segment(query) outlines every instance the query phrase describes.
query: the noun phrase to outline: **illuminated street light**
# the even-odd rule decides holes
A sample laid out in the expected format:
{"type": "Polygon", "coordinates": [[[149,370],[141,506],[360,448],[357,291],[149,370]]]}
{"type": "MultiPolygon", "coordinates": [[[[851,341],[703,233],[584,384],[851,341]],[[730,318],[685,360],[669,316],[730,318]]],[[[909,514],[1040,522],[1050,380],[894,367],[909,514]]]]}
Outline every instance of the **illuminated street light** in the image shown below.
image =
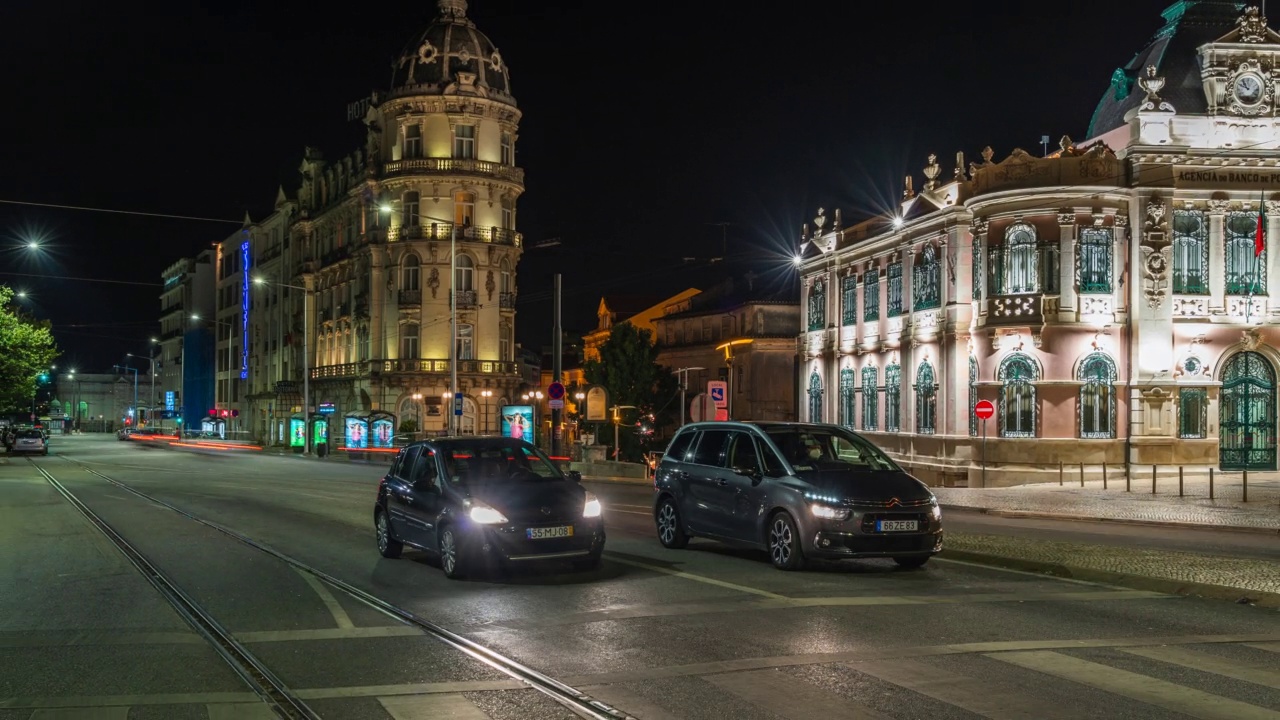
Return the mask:
{"type": "Polygon", "coordinates": [[[903,226],[904,222],[903,218],[899,217],[893,217],[892,224],[894,229],[899,229],[903,226]]]}
{"type": "Polygon", "coordinates": [[[803,260],[801,256],[798,254],[793,257],[793,264],[797,267],[801,266],[803,260]]]}
{"type": "Polygon", "coordinates": [[[27,243],[27,248],[33,250],[37,250],[41,247],[39,242],[32,240],[27,243]]]}

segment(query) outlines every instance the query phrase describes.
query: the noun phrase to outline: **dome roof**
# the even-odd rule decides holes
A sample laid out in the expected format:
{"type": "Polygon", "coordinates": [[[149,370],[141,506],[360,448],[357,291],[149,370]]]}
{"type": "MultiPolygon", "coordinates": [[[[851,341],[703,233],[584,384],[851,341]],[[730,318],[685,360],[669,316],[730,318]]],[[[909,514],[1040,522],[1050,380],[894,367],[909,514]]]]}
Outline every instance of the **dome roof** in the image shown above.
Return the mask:
{"type": "Polygon", "coordinates": [[[466,16],[467,0],[438,0],[439,15],[415,40],[408,44],[394,62],[391,95],[424,94],[442,94],[456,84],[461,88],[472,84],[489,98],[516,105],[510,91],[508,69],[498,49],[466,16]]]}
{"type": "Polygon", "coordinates": [[[1142,50],[1125,66],[1113,72],[1110,85],[1096,108],[1087,133],[1087,138],[1094,138],[1125,124],[1124,114],[1140,105],[1146,95],[1136,86],[1136,81],[1149,65],[1155,65],[1158,76],[1164,77],[1166,82],[1160,96],[1175,107],[1179,113],[1200,114],[1208,112],[1208,104],[1203,90],[1197,50],[1201,45],[1215,41],[1235,29],[1244,6],[1242,2],[1218,0],[1179,0],[1162,13],[1166,23],[1142,50]]]}

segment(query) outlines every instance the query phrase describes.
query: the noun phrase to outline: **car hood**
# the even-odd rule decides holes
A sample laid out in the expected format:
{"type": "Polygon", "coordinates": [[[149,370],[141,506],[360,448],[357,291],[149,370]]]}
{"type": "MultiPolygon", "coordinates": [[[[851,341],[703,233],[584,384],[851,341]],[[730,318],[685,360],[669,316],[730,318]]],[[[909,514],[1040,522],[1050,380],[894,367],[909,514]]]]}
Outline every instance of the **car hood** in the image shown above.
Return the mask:
{"type": "Polygon", "coordinates": [[[546,480],[475,484],[469,484],[466,488],[467,496],[484,503],[497,510],[514,523],[536,523],[558,521],[571,521],[582,516],[585,494],[584,488],[576,483],[563,480],[546,480]]]}
{"type": "Polygon", "coordinates": [[[816,493],[843,500],[857,500],[888,501],[894,497],[902,501],[927,500],[933,495],[926,485],[908,474],[899,470],[820,469],[797,472],[797,476],[811,486],[816,493]]]}

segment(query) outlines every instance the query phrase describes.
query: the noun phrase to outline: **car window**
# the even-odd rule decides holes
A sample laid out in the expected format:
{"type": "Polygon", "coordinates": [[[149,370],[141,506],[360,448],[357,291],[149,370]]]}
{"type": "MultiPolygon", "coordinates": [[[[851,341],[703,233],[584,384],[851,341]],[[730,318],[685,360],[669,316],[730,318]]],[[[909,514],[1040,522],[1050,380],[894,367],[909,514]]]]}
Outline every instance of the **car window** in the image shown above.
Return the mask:
{"type": "Polygon", "coordinates": [[[686,460],[691,443],[698,434],[696,430],[690,430],[678,434],[671,442],[668,446],[665,453],[665,457],[673,460],[682,462],[686,460]]]}
{"type": "Polygon", "coordinates": [[[16,437],[23,438],[38,438],[42,439],[43,435],[40,431],[36,430],[26,430],[18,433],[16,437]]]}
{"type": "Polygon", "coordinates": [[[418,483],[424,481],[430,481],[434,483],[437,474],[436,459],[433,452],[419,453],[419,454],[408,479],[412,483],[418,483]]]}
{"type": "Polygon", "coordinates": [[[402,462],[409,448],[402,448],[397,454],[393,461],[391,468],[388,475],[393,476],[397,476],[402,466],[402,462]]]}
{"type": "Polygon", "coordinates": [[[817,470],[857,469],[866,470],[898,470],[897,465],[882,451],[866,440],[848,431],[834,427],[797,428],[793,427],[782,427],[768,430],[768,434],[797,472],[802,473],[817,470]]]}
{"type": "Polygon", "coordinates": [[[413,467],[414,463],[420,452],[420,446],[410,446],[405,450],[397,467],[394,473],[395,476],[407,480],[407,476],[413,467]]]}
{"type": "Polygon", "coordinates": [[[726,467],[736,470],[744,470],[759,472],[761,468],[754,438],[750,433],[738,431],[730,434],[726,454],[726,467]]]}
{"type": "Polygon", "coordinates": [[[546,456],[531,445],[518,440],[505,440],[500,441],[484,440],[473,443],[452,443],[440,449],[448,477],[452,482],[485,484],[531,482],[564,481],[564,477],[546,456]]]}
{"type": "Polygon", "coordinates": [[[773,449],[763,442],[759,442],[759,449],[764,470],[764,474],[769,477],[783,477],[787,476],[788,472],[781,459],[773,449]]]}
{"type": "Polygon", "coordinates": [[[703,430],[698,441],[697,449],[693,453],[690,462],[702,465],[721,466],[720,458],[729,430],[703,430]]]}

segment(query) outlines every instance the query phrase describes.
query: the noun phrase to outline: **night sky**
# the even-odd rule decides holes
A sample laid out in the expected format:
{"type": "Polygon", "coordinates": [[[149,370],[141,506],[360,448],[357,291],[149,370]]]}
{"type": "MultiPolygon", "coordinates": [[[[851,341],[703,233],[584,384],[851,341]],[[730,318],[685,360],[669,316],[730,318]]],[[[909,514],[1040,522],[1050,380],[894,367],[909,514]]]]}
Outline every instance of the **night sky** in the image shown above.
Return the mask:
{"type": "MultiPolygon", "coordinates": [[[[601,293],[656,293],[709,286],[720,278],[722,230],[733,262],[784,283],[798,230],[821,206],[842,208],[846,222],[891,208],[909,171],[919,185],[926,156],[935,151],[949,178],[956,150],[973,160],[988,143],[1002,160],[1015,145],[1038,154],[1042,135],[1080,139],[1114,69],[1128,62],[1160,26],[1167,0],[1076,0],[1068,16],[1062,3],[867,3],[838,0],[782,3],[706,2],[592,3],[533,0],[471,0],[469,15],[498,46],[511,68],[514,93],[524,114],[516,153],[528,183],[517,220],[529,246],[556,237],[560,246],[527,252],[519,270],[518,339],[532,347],[550,340],[550,272],[564,272],[566,328],[590,329],[601,293]]],[[[59,366],[102,371],[130,352],[143,354],[158,325],[160,272],[175,260],[195,253],[235,231],[246,210],[257,220],[269,212],[279,185],[294,189],[303,148],[312,144],[334,159],[357,147],[363,127],[346,121],[346,104],[388,86],[391,61],[436,13],[434,1],[373,3],[229,2],[196,12],[161,3],[5,3],[0,13],[6,111],[0,119],[0,199],[224,219],[221,223],[0,204],[0,281],[33,293],[29,309],[52,322],[65,354],[59,366]],[[38,257],[18,247],[32,233],[48,241],[38,257]]]]}

